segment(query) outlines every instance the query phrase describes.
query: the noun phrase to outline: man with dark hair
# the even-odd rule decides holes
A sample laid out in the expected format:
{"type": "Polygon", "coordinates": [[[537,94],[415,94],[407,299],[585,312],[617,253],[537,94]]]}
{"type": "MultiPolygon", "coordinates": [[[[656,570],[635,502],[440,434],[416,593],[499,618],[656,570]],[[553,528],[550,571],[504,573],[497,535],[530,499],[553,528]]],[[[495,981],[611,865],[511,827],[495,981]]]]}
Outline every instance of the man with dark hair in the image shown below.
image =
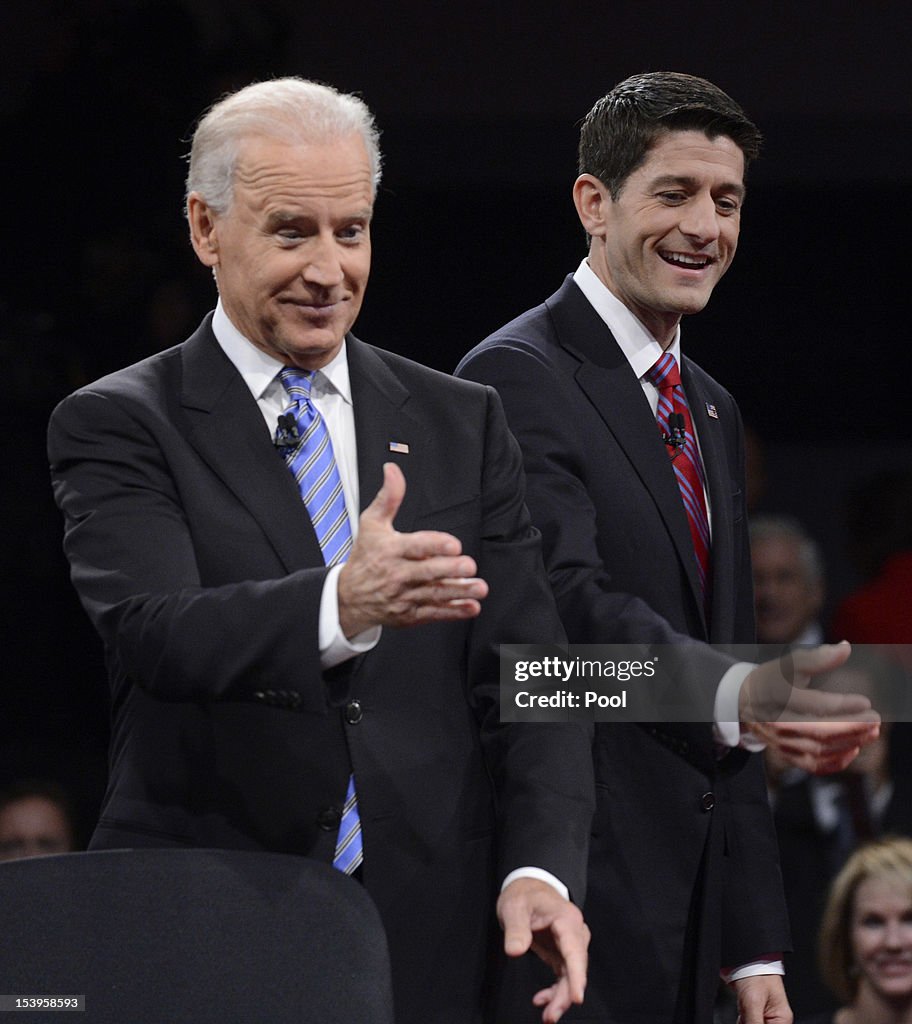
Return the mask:
{"type": "Polygon", "coordinates": [[[561,625],[542,569],[539,538],[524,507],[521,458],[495,393],[364,344],[349,333],[361,307],[371,263],[370,226],[381,163],[373,117],[359,98],[298,78],[251,84],[214,105],[195,132],[188,177],[187,212],[193,248],[218,285],[218,306],[187,341],[89,385],[62,402],[51,419],[49,443],[55,494],[67,522],[65,543],[75,586],[105,645],[112,696],[111,775],[92,849],[146,846],[206,847],[284,852],[320,859],[361,880],[379,908],[391,955],[396,1021],[402,1024],[463,1024],[481,1020],[488,943],[496,901],[508,954],[519,955],[533,944],[559,976],[535,1004],[547,1022],[583,996],[588,931],[567,892],[582,902],[592,804],[591,730],[581,726],[500,727],[497,645],[561,639],[561,625]]]}
{"type": "Polygon", "coordinates": [[[733,100],[711,83],[693,76],[674,74],[656,75],[637,75],[622,82],[593,106],[582,124],[579,147],[579,173],[592,175],[606,187],[615,202],[628,178],[645,160],[659,133],[671,131],[698,130],[711,139],[724,135],[736,144],[743,154],[746,165],[759,155],[762,140],[760,132],[733,100]]]}
{"type": "MultiPolygon", "coordinates": [[[[747,749],[751,737],[776,744],[793,763],[816,770],[836,770],[849,761],[877,727],[869,722],[811,724],[837,709],[831,694],[800,694],[806,722],[772,725],[753,711],[754,698],[780,669],[736,663],[706,643],[752,642],[754,627],[743,483],[742,424],[732,397],[696,365],[680,356],[680,317],[701,310],[735,254],[747,163],[759,152],[760,134],[735,102],[711,83],[684,74],[654,73],[628,78],[597,103],[583,123],[574,204],[590,243],[588,256],[554,296],[498,331],[466,356],[456,373],[497,387],[524,454],[529,511],[543,535],[546,566],[571,643],[641,642],[687,644],[689,692],[704,691],[713,723],[598,724],[594,750],[598,799],[590,855],[587,919],[592,929],[590,982],[584,1006],[571,1018],[615,1024],[707,1024],[721,971],[736,989],[743,1024],[790,1021],[779,959],[789,940],[773,833],[760,760],[747,749]]],[[[846,645],[797,653],[794,664],[801,679],[846,660],[846,645]]],[[[517,1003],[508,1019],[524,1019],[517,1003]]]]}

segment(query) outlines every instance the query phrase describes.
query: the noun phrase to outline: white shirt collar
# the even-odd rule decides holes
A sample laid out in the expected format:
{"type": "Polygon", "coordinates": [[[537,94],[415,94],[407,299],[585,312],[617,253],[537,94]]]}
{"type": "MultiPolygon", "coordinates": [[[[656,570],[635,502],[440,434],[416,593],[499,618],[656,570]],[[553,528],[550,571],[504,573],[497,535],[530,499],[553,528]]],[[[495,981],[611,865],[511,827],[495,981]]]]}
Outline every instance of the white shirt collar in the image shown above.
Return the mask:
{"type": "MultiPolygon", "coordinates": [[[[227,315],[219,298],[213,317],[212,329],[220,346],[241,375],[255,399],[259,402],[276,381],[276,377],[284,364],[255,345],[239,332],[227,315]]],[[[347,404],[351,406],[351,391],[345,339],[334,358],[317,372],[314,379],[314,385],[317,390],[332,390],[339,394],[347,404]]]]}
{"type": "MultiPolygon", "coordinates": [[[[637,377],[641,378],[655,363],[663,353],[662,347],[636,316],[609,290],[590,267],[587,259],[583,259],[572,278],[597,313],[609,328],[637,377]]],[[[680,325],[678,325],[673,342],[669,349],[680,367],[680,325]]]]}

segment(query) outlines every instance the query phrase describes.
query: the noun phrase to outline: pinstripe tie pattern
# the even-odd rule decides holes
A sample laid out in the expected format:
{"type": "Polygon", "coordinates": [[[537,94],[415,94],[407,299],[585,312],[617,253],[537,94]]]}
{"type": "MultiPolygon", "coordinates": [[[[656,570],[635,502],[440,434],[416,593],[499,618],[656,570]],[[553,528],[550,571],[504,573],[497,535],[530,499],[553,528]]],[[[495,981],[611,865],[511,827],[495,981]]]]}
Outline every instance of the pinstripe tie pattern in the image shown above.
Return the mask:
{"type": "Polygon", "coordinates": [[[684,443],[677,446],[669,445],[668,450],[687,516],[704,600],[708,597],[708,586],[710,562],[710,535],[704,491],[705,482],[703,466],[697,446],[692,422],[677,363],[673,355],[666,351],[643,377],[659,390],[659,399],[656,417],[660,432],[665,439],[673,435],[670,416],[673,412],[683,419],[684,443]]]}
{"type": "MultiPolygon", "coordinates": [[[[295,479],[312,523],[327,566],[339,565],[346,560],[351,550],[353,540],[340,477],[328,431],[320,414],[310,400],[314,373],[287,367],[280,371],[281,381],[292,403],[282,416],[293,416],[297,435],[289,444],[280,445],[280,450],[295,479]]],[[[360,821],[353,774],[349,781],[332,865],[347,874],[354,872],[363,861],[363,848],[360,821]]],[[[280,429],[277,439],[284,433],[280,429]]]]}
{"type": "Polygon", "coordinates": [[[294,476],[312,523],[326,563],[330,567],[345,561],[351,549],[352,537],[341,481],[328,431],[322,418],[311,401],[313,374],[285,367],[279,375],[293,405],[285,412],[294,416],[298,436],[293,445],[280,448],[294,476]]]}

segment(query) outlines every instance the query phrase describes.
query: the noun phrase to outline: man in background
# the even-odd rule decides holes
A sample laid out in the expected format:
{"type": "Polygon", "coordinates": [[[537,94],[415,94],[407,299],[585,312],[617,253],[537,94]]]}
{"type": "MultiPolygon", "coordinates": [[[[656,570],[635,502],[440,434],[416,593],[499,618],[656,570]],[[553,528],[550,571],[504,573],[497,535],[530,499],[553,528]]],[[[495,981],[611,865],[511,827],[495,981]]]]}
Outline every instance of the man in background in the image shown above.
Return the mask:
{"type": "Polygon", "coordinates": [[[0,794],[0,861],[71,852],[76,848],[74,816],[66,792],[58,784],[35,781],[23,781],[7,786],[0,794]]]}
{"type": "Polygon", "coordinates": [[[755,603],[757,639],[760,643],[805,646],[819,644],[823,639],[823,631],[819,618],[824,599],[824,576],[822,556],[819,547],[796,519],[783,516],[758,516],[750,520],[750,543],[755,603]]]}
{"type": "MultiPolygon", "coordinates": [[[[743,1024],[790,1021],[781,975],[781,954],[789,941],[774,835],[759,758],[747,750],[741,726],[778,745],[796,764],[831,771],[846,764],[877,727],[861,722],[840,726],[808,724],[839,706],[828,694],[801,695],[806,722],[778,727],[751,710],[758,684],[776,675],[778,665],[743,666],[708,646],[755,639],[744,493],[742,420],[730,394],[681,353],[680,318],[702,309],[736,253],[747,163],[759,153],[760,134],[737,104],[713,84],[684,74],[654,73],[628,78],[595,104],[582,125],[574,204],[589,243],[588,257],[549,300],[501,329],[466,356],[456,373],[497,387],[525,460],[531,517],[542,532],[546,565],[570,643],[686,643],[692,671],[679,682],[702,697],[712,723],[598,724],[594,749],[597,791],[585,912],[592,931],[590,983],[584,1007],[570,1017],[607,1024],[701,1024],[710,1019],[720,971],[736,990],[743,1024]]],[[[797,679],[845,660],[846,646],[795,654],[797,679]]],[[[515,999],[510,1021],[524,1019],[515,999]]]]}
{"type": "Polygon", "coordinates": [[[495,893],[507,953],[517,956],[533,945],[557,974],[534,1011],[552,1022],[583,993],[588,933],[573,899],[582,901],[593,789],[588,729],[575,726],[508,728],[499,726],[497,644],[559,641],[562,632],[523,500],[522,461],[493,390],[448,377],[360,342],[349,332],[361,307],[371,263],[370,225],[381,166],[376,126],[363,102],[316,83],[283,79],[251,85],[215,104],[195,131],[187,185],[187,213],[193,247],[219,287],[217,306],[188,341],[83,388],[61,404],[51,419],[49,446],[55,494],[66,520],[65,544],[76,588],[105,645],[112,697],[111,776],[91,847],[188,846],[277,851],[318,858],[361,880],[378,906],[388,937],[398,1024],[462,1024],[480,1020],[495,893]]]}

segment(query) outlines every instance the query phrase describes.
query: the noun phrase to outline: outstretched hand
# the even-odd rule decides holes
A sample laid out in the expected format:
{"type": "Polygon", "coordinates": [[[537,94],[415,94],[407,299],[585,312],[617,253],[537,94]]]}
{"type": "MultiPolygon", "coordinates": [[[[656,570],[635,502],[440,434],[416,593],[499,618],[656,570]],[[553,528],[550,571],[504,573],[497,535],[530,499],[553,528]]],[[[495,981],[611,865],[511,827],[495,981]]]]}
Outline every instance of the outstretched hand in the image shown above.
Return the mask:
{"type": "Polygon", "coordinates": [[[502,892],[497,904],[497,914],[504,931],[504,949],[508,956],[519,957],[531,949],[554,971],[556,980],[553,985],[536,993],[532,1000],[534,1005],[543,1008],[542,1021],[546,1024],[554,1024],[573,1003],[582,1004],[585,989],[590,933],[579,909],[547,883],[533,878],[524,877],[513,880],[502,892]]]}
{"type": "Polygon", "coordinates": [[[742,728],[776,749],[790,764],[816,774],[826,774],[843,770],[855,757],[862,746],[878,738],[881,719],[866,696],[855,694],[832,693],[807,688],[813,677],[841,666],[849,657],[852,649],[848,643],[793,650],[777,660],[762,663],[748,675],[741,688],[739,706],[742,728]]]}
{"type": "Polygon", "coordinates": [[[480,614],[481,600],[489,593],[485,581],[476,577],[477,568],[474,559],[462,554],[461,542],[451,534],[435,531],[398,533],[392,524],[406,493],[405,478],[396,463],[386,463],[383,484],[372,502],[360,515],[358,534],[349,557],[341,571],[338,583],[339,619],[344,634],[350,638],[374,626],[410,626],[422,623],[470,619],[480,614]]]}

